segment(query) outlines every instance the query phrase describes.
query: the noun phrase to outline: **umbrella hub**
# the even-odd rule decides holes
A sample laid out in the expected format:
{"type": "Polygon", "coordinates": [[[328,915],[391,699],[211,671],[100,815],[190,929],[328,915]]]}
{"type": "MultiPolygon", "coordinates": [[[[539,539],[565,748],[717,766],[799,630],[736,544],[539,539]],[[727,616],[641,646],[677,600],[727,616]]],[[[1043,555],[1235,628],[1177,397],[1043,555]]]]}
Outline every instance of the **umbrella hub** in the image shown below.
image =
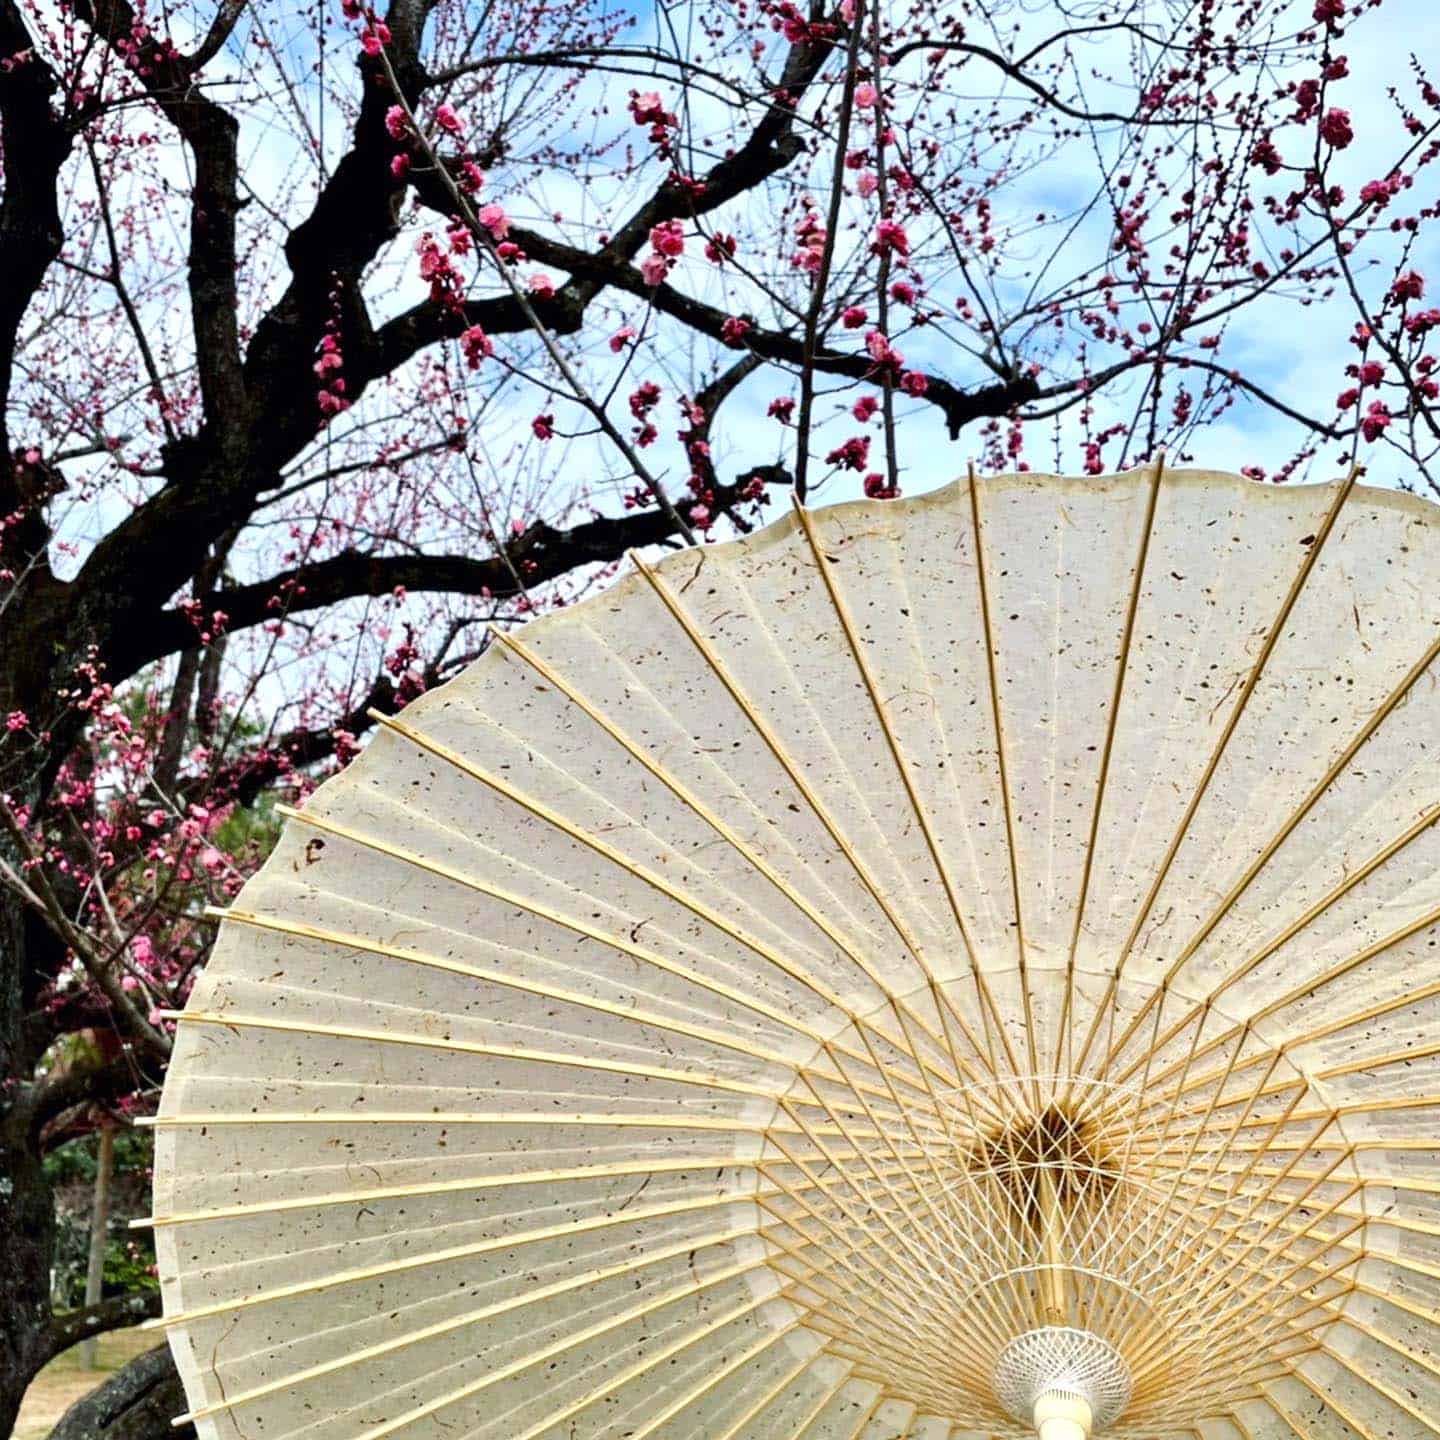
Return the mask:
{"type": "Polygon", "coordinates": [[[1106,1427],[1122,1414],[1130,1398],[1132,1383],[1129,1368],[1117,1348],[1091,1331],[1065,1326],[1045,1326],[1019,1334],[1006,1345],[996,1360],[992,1382],[996,1398],[1011,1417],[1021,1422],[1034,1424],[1037,1440],[1087,1440],[1093,1430],[1106,1427]]]}

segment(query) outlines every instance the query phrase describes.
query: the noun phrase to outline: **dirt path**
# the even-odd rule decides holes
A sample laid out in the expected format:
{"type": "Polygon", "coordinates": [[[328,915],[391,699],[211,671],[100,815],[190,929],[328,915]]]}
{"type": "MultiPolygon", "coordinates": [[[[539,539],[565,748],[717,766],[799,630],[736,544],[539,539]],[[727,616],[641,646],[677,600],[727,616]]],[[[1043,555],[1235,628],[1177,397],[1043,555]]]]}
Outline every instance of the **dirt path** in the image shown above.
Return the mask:
{"type": "Polygon", "coordinates": [[[96,1368],[80,1369],[78,1346],[60,1356],[42,1371],[27,1391],[14,1433],[14,1440],[42,1440],[70,1405],[103,1382],[111,1373],[139,1354],[157,1344],[161,1337],[157,1331],[142,1331],[138,1327],[101,1336],[97,1346],[96,1368]]]}

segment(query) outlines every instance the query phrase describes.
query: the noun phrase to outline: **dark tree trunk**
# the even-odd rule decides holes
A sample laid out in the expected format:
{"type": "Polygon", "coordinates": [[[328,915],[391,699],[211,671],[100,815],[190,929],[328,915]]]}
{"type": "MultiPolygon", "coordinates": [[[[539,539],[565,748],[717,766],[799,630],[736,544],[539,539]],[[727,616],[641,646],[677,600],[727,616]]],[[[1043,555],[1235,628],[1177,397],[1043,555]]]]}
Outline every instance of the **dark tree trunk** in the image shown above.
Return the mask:
{"type": "MultiPolygon", "coordinates": [[[[29,1088],[12,1080],[0,1093],[0,1417],[0,1436],[9,1437],[28,1382],[45,1361],[50,1329],[50,1277],[55,1223],[53,1201],[31,1122],[29,1088]]],[[[0,1075],[15,1076],[16,1069],[9,1060],[21,1046],[21,997],[26,989],[26,919],[14,897],[0,890],[0,1075]]]]}
{"type": "Polygon", "coordinates": [[[141,1355],[110,1377],[102,1386],[71,1406],[51,1433],[49,1440],[164,1440],[195,1440],[196,1432],[193,1425],[172,1429],[171,1418],[186,1409],[181,1385],[166,1343],[141,1355]]]}

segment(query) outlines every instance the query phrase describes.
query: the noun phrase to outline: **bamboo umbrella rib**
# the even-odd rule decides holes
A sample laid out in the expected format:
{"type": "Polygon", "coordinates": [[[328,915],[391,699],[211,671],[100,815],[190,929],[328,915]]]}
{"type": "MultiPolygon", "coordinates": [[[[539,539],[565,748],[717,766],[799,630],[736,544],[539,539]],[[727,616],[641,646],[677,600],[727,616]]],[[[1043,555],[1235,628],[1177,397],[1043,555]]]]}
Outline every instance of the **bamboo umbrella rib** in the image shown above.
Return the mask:
{"type": "Polygon", "coordinates": [[[161,1018],[183,1023],[223,1028],[245,1029],[427,1049],[581,1069],[712,1089],[749,1097],[773,1098],[773,1091],[765,1086],[736,1080],[711,1072],[678,1070],[635,1062],[618,1061],[574,1052],[542,1051],[525,1047],[459,1040],[449,1036],[285,1020],[275,1017],[247,1015],[235,1012],[161,1011],[161,1018]]]}
{"type": "Polygon", "coordinates": [[[858,1438],[869,1424],[886,1397],[884,1389],[882,1385],[867,1408],[859,1412],[859,1416],[855,1425],[848,1433],[847,1440],[858,1440],[858,1438]]]}
{"type": "Polygon", "coordinates": [[[1269,630],[1254,664],[1250,668],[1236,700],[1161,859],[1160,865],[1118,954],[1107,991],[1092,1020],[1075,1067],[1084,1070],[1102,1013],[1114,1001],[1121,973],[1150,914],[1208,788],[1298,600],[1326,544],[1342,508],[1358,478],[1358,467],[1352,467],[1346,479],[1337,487],[1335,495],[1269,630]]]}
{"type": "MultiPolygon", "coordinates": [[[[541,1051],[526,1047],[459,1040],[450,1037],[349,1026],[328,1025],[225,1012],[161,1010],[160,1017],[182,1023],[360,1041],[523,1061],[540,1066],[550,1065],[698,1087],[769,1101],[774,1099],[774,1087],[736,1080],[710,1071],[676,1069],[571,1052],[541,1051]]],[[[843,1073],[838,1082],[857,1094],[855,1105],[822,1098],[816,1089],[814,1105],[836,1114],[845,1112],[866,1115],[883,1135],[881,1118],[859,1098],[854,1085],[844,1079],[843,1073]]],[[[788,1064],[779,1058],[752,1051],[775,1064],[788,1064]]],[[[933,1117],[922,1114],[917,1118],[933,1127],[933,1117]]],[[[797,1072],[810,1083],[809,1070],[802,1067],[797,1072]]],[[[866,1087],[887,1098],[879,1086],[866,1087]]]]}
{"type": "MultiPolygon", "coordinates": [[[[980,995],[988,1046],[990,1041],[989,1017],[994,1016],[1011,1068],[1015,1068],[1014,1056],[981,971],[975,943],[929,815],[918,790],[870,666],[863,653],[849,609],[841,595],[830,564],[820,547],[808,510],[797,502],[796,513],[816,569],[845,639],[847,649],[869,699],[889,753],[919,828],[957,929],[961,936],[980,995]]],[[[938,1008],[942,1005],[940,990],[933,974],[928,975],[938,1008]]],[[[978,1049],[967,1028],[963,1027],[973,1047],[978,1049]]],[[[993,1048],[990,1053],[992,1071],[994,1067],[993,1048]]]]}
{"type": "Polygon", "coordinates": [[[851,1367],[847,1366],[839,1379],[830,1386],[803,1416],[795,1430],[788,1436],[788,1440],[802,1440],[813,1424],[851,1380],[851,1367]]]}
{"type": "MultiPolygon", "coordinates": [[[[1267,1145],[1248,1142],[1228,1146],[1229,1155],[1242,1156],[1257,1150],[1288,1151],[1293,1149],[1323,1151],[1339,1149],[1370,1150],[1392,1150],[1403,1153],[1435,1154],[1436,1146],[1433,1138],[1394,1137],[1362,1137],[1349,1141],[1341,1139],[1310,1142],[1279,1137],[1267,1145]]],[[[1368,1112],[1385,1113],[1398,1109],[1440,1107],[1440,1094],[1409,1100],[1362,1102],[1339,1106],[1329,1110],[1297,1113],[1294,1117],[1297,1122],[1335,1115],[1342,1117],[1368,1112]]],[[[1372,1177],[1373,1183],[1389,1185],[1389,1175],[1372,1177]]]]}
{"type": "Polygon", "coordinates": [[[734,1440],[790,1386],[798,1380],[803,1373],[811,1367],[823,1352],[817,1352],[798,1361],[769,1388],[760,1395],[724,1430],[713,1440],[734,1440]]]}
{"type": "MultiPolygon", "coordinates": [[[[718,981],[708,979],[637,946],[624,946],[615,939],[573,920],[566,920],[560,913],[491,886],[454,868],[431,861],[366,834],[309,811],[296,811],[288,806],[275,806],[281,814],[380,853],[491,896],[508,904],[513,904],[578,933],[585,933],[616,949],[620,949],[716,994],[779,1021],[783,1012],[718,981]]],[[[629,862],[604,841],[589,837],[558,816],[555,821],[570,835],[627,870],[717,929],[811,990],[820,999],[846,1017],[858,1028],[877,1023],[861,1015],[830,988],[755,939],[711,908],[688,896],[682,888],[629,862]]],[[[407,739],[448,759],[452,754],[412,730],[404,729],[407,739]]],[[[455,757],[456,763],[464,772],[479,778],[474,769],[455,757]]],[[[918,1067],[932,1067],[932,1062],[921,1056],[913,1056],[918,1067]]],[[[904,1049],[882,1031],[877,1031],[886,1043],[904,1049]]],[[[956,1076],[939,1075],[946,1084],[956,1083],[956,1076]]],[[[792,1030],[801,1031],[801,1026],[793,1019],[786,1022],[792,1030]]],[[[495,779],[495,787],[505,784],[495,779]]],[[[528,802],[525,809],[538,802],[528,802]]],[[[391,727],[400,727],[396,720],[391,727]]]]}
{"type": "MultiPolygon", "coordinates": [[[[468,1392],[472,1395],[512,1378],[537,1365],[553,1361],[574,1349],[603,1336],[652,1311],[648,1303],[644,1306],[633,1306],[608,1316],[603,1320],[535,1351],[527,1352],[519,1359],[486,1372],[485,1377],[468,1392]]],[[[289,1386],[294,1382],[288,1379],[275,1381],[237,1394],[224,1401],[201,1408],[176,1418],[175,1424],[197,1421],[219,1413],[232,1412],[289,1386]]],[[[761,1303],[752,1298],[727,1313],[726,1321],[752,1313],[761,1303]]]]}
{"type": "MultiPolygon", "coordinates": [[[[1307,1046],[1347,1029],[1353,1028],[1399,1010],[1403,1010],[1440,996],[1440,981],[1402,992],[1391,998],[1343,1015],[1331,1021],[1309,1027],[1301,1038],[1307,1046]]],[[[1360,1060],[1312,1072],[1309,1080],[1324,1080],[1352,1069],[1361,1070],[1388,1063],[1401,1063],[1408,1058],[1417,1058],[1426,1052],[1421,1048],[1367,1061],[1360,1060]]],[[[1261,1051],[1238,1063],[1235,1068],[1236,1074],[1261,1063],[1268,1052],[1261,1051]]],[[[1183,1084],[1185,1090],[1197,1088],[1214,1076],[1213,1072],[1183,1084]]],[[[1287,1052],[1296,1042],[1289,1042],[1277,1048],[1287,1052]]]]}
{"type": "MultiPolygon", "coordinates": [[[[1427,1307],[1409,1299],[1397,1291],[1380,1288],[1358,1279],[1354,1284],[1357,1292],[1373,1299],[1378,1299],[1402,1311],[1413,1318],[1431,1325],[1440,1324],[1440,1309],[1427,1307]]],[[[1388,1262],[1394,1257],[1386,1255],[1372,1255],[1364,1257],[1388,1262]]]]}
{"type": "Polygon", "coordinates": [[[933,974],[918,941],[901,917],[883,887],[872,876],[845,835],[771,725],[729,671],[661,575],[633,550],[627,556],[643,577],[786,774],[866,890],[874,900],[925,975],[933,974]]]}
{"type": "Polygon", "coordinates": [[[1147,494],[1140,538],[1120,640],[1119,655],[1099,763],[1094,800],[1090,808],[1090,823],[1084,852],[1074,920],[1067,954],[1065,992],[1060,1016],[1054,1070],[1059,1074],[1063,1062],[1062,1051],[1068,1040],[1073,1073],[1073,1033],[1071,1029],[1076,964],[1106,796],[1108,780],[1134,636],[1134,629],[1145,579],[1150,546],[1165,468],[1164,451],[1155,458],[1147,494]]]}
{"type": "MultiPolygon", "coordinates": [[[[1392,1188],[1404,1192],[1431,1195],[1440,1194],[1440,1182],[1402,1174],[1393,1176],[1381,1173],[1362,1173],[1357,1169],[1356,1173],[1369,1186],[1392,1188]]],[[[1296,1169],[1291,1174],[1291,1178],[1298,1179],[1312,1178],[1311,1173],[1296,1169]]],[[[1252,1173],[1263,1176],[1273,1173],[1267,1167],[1255,1166],[1252,1173]]],[[[1357,1144],[1357,1152],[1364,1150],[1363,1141],[1357,1144]]]]}
{"type": "MultiPolygon", "coordinates": [[[[387,727],[500,794],[656,890],[796,981],[859,1027],[876,1024],[873,1018],[863,1017],[833,989],[711,907],[698,901],[686,890],[645,867],[632,863],[618,849],[595,837],[498,777],[492,776],[447,747],[393,717],[382,717],[387,727]]],[[[427,860],[327,819],[322,820],[315,812],[276,807],[289,818],[303,821],[471,888],[487,888],[459,871],[427,860]]],[[[917,1054],[915,1061],[921,1067],[931,1063],[917,1054]]],[[[954,1076],[941,1076],[947,1084],[957,1083],[954,1076]]],[[[743,1003],[757,1009],[753,997],[743,1003]]],[[[879,1031],[889,1045],[896,1042],[879,1031]]]]}
{"type": "Polygon", "coordinates": [[[1363,1321],[1356,1316],[1342,1310],[1336,1314],[1336,1321],[1364,1336],[1371,1342],[1389,1350],[1407,1362],[1416,1365],[1440,1381],[1440,1361],[1415,1347],[1404,1344],[1400,1338],[1389,1334],[1363,1321]]]}
{"type": "MultiPolygon", "coordinates": [[[[837,992],[712,907],[700,902],[683,887],[673,883],[646,867],[631,861],[616,847],[584,830],[550,807],[526,795],[522,790],[465,759],[447,746],[393,716],[380,717],[386,727],[500,795],[670,899],[806,988],[858,1025],[864,1022],[837,992]]],[[[403,853],[396,857],[413,864],[421,863],[420,857],[403,853]]],[[[312,816],[314,812],[284,811],[289,818],[312,816]]]]}
{"type": "MultiPolygon", "coordinates": [[[[734,1313],[725,1313],[659,1350],[605,1385],[594,1390],[525,1432],[518,1440],[530,1440],[563,1423],[663,1362],[734,1321],[737,1316],[754,1310],[763,1302],[752,1299],[734,1313]]],[[[380,1440],[482,1391],[488,1385],[488,1377],[482,1377],[453,1391],[438,1397],[380,1426],[365,1430],[356,1440],[380,1440]]]]}
{"type": "MultiPolygon", "coordinates": [[[[690,969],[634,943],[630,944],[515,893],[485,884],[454,869],[412,856],[310,812],[293,812],[306,825],[408,863],[470,889],[614,949],[771,1020],[818,1045],[825,1038],[812,1027],[761,1000],[690,969]]],[[[333,943],[489,980],[503,973],[490,968],[471,966],[357,937],[343,937],[333,943]]],[[[276,930],[300,938],[326,939],[342,934],[278,917],[247,913],[234,908],[216,912],[224,919],[276,930]]],[[[513,979],[507,982],[520,989],[521,982],[513,979]]]]}
{"type": "Polygon", "coordinates": [[[342,1271],[249,1294],[141,1323],[147,1329],[190,1323],[358,1283],[364,1283],[384,1277],[474,1257],[499,1250],[517,1249],[526,1245],[590,1233],[650,1219],[665,1218],[742,1203],[751,1197],[722,1195],[609,1214],[595,1219],[550,1226],[513,1234],[500,1234],[469,1244],[402,1258],[371,1266],[342,1271]]]}
{"type": "MultiPolygon", "coordinates": [[[[755,1232],[742,1230],[695,1237],[679,1244],[659,1248],[623,1262],[528,1290],[524,1293],[344,1354],[213,1403],[204,1413],[218,1413],[249,1404],[268,1395],[335,1374],[340,1371],[491,1320],[548,1299],[638,1271],[712,1245],[721,1245],[755,1232]]],[[[703,1279],[692,1278],[622,1312],[618,1324],[640,1319],[674,1302],[744,1275],[764,1265],[763,1256],[733,1263],[703,1279]]],[[[753,1296],[750,1303],[758,1307],[765,1300],[753,1296]]],[[[200,1412],[180,1417],[182,1421],[200,1417],[200,1412]]],[[[177,1323],[173,1317],[165,1317],[164,1325],[177,1323]]],[[[606,1324],[618,1319],[612,1315],[606,1324]]]]}
{"type": "Polygon", "coordinates": [[[447,1181],[437,1181],[297,1196],[143,1217],[130,1222],[130,1228],[162,1228],[177,1225],[227,1220],[353,1203],[364,1205],[378,1201],[532,1185],[558,1185],[585,1180],[742,1167],[752,1164],[729,1154],[673,1160],[639,1158],[617,1163],[470,1177],[447,1181]]]}
{"type": "MultiPolygon", "coordinates": [[[[1268,1387],[1263,1392],[1263,1401],[1287,1428],[1291,1434],[1302,1440],[1334,1440],[1333,1435],[1319,1436],[1305,1423],[1300,1420],[1301,1412],[1297,1409],[1293,1409],[1275,1396],[1272,1389],[1268,1387]]],[[[1282,1380],[1291,1378],[1294,1372],[1287,1370],[1285,1375],[1269,1382],[1270,1387],[1282,1380]]]]}
{"type": "MultiPolygon", "coordinates": [[[[985,544],[976,470],[972,460],[967,467],[969,507],[976,562],[977,595],[984,633],[988,690],[1008,854],[1011,897],[1015,919],[1017,963],[1020,989],[1022,994],[1029,1065],[1032,1075],[1038,1070],[1024,925],[1013,807],[996,664],[996,648],[991,613],[985,544]]],[[[999,1029],[1006,1042],[1007,1057],[1012,1056],[1003,1025],[999,1029]]]]}
{"type": "MultiPolygon", "coordinates": [[[[1427,810],[1398,837],[1346,876],[1343,881],[1312,905],[1295,921],[1285,927],[1259,950],[1225,976],[1202,1001],[1193,1003],[1189,1011],[1173,1023],[1156,1045],[1162,1049],[1188,1025],[1198,1019],[1202,1022],[1217,999],[1235,984],[1252,973],[1267,959],[1297,936],[1335,903],[1386,863],[1416,838],[1430,829],[1440,818],[1440,804],[1427,810]]],[[[1137,1060],[1115,1078],[1122,1084],[1143,1062],[1137,1060]]]]}
{"type": "Polygon", "coordinates": [[[664,1425],[700,1401],[727,1379],[742,1370],[797,1329],[798,1321],[785,1327],[773,1330],[733,1357],[721,1363],[699,1383],[687,1391],[638,1429],[628,1432],[625,1440],[646,1440],[664,1425]]]}
{"type": "MultiPolygon", "coordinates": [[[[1440,923],[1440,906],[1428,911],[1336,964],[1321,974],[1292,987],[1278,998],[1257,1009],[1242,1026],[1235,1026],[1210,1041],[1196,1052],[1197,1057],[1206,1055],[1246,1031],[1253,1031],[1256,1023],[1270,1018],[1296,1002],[1344,977],[1383,953],[1419,933],[1440,923]]],[[[1174,1066],[1154,1078],[1154,1084],[1163,1085],[1175,1072],[1174,1066]]]]}
{"type": "MultiPolygon", "coordinates": [[[[1341,1352],[1331,1350],[1326,1352],[1326,1357],[1363,1384],[1389,1401],[1431,1435],[1440,1435],[1440,1428],[1435,1421],[1426,1417],[1410,1402],[1404,1399],[1391,1387],[1355,1367],[1341,1352]]],[[[1297,1368],[1291,1373],[1330,1409],[1367,1440],[1382,1440],[1381,1436],[1309,1377],[1303,1369],[1297,1368]]],[[[1391,1440],[1388,1434],[1383,1440],[1391,1440]]]]}
{"type": "Polygon", "coordinates": [[[920,1414],[918,1407],[912,1405],[908,1407],[909,1413],[904,1429],[889,1440],[912,1440],[914,1425],[920,1414]]]}
{"type": "MultiPolygon", "coordinates": [[[[355,1203],[531,1185],[546,1186],[593,1179],[712,1170],[756,1168],[760,1161],[731,1153],[673,1160],[642,1158],[626,1162],[467,1177],[460,1179],[301,1196],[139,1218],[130,1222],[130,1228],[164,1227],[355,1203]]],[[[825,1179],[826,1187],[848,1182],[842,1177],[825,1179]]],[[[842,1161],[859,1158],[851,1152],[836,1152],[842,1161]]],[[[748,1193],[733,1198],[747,1199],[748,1193]]]]}
{"type": "MultiPolygon", "coordinates": [[[[1440,635],[1432,643],[1375,710],[1294,811],[1289,815],[1192,937],[1184,946],[1166,971],[1158,990],[1152,992],[1135,1016],[1116,1047],[1122,1050],[1151,1005],[1161,1002],[1173,982],[1285,842],[1350,764],[1384,721],[1405,698],[1421,676],[1425,674],[1440,652],[1440,635]]],[[[1109,1062],[1109,1056],[1100,1068],[1103,1075],[1109,1062]]]]}
{"type": "MultiPolygon", "coordinates": [[[[898,1005],[898,1000],[885,979],[859,947],[812,904],[708,805],[638,744],[624,730],[529,647],[505,630],[492,624],[490,631],[506,649],[530,667],[548,684],[562,694],[660,782],[775,888],[779,893],[835,944],[882,994],[898,1005]]],[[[952,1050],[952,1061],[963,1070],[958,1057],[952,1050]]]]}
{"type": "MultiPolygon", "coordinates": [[[[787,1057],[749,1043],[729,1032],[696,1025],[659,1013],[605,1001],[580,991],[567,990],[489,967],[475,966],[346,933],[233,909],[217,912],[228,921],[349,949],[475,978],[504,988],[532,994],[624,1020],[684,1035],[770,1063],[809,1073],[810,1069],[787,1057]]],[[[791,1018],[784,1023],[813,1042],[818,1050],[844,1053],[865,1065],[867,1057],[791,1018]]],[[[688,972],[638,947],[624,947],[626,954],[688,979],[688,972]]],[[[887,1089],[897,1080],[928,1095],[932,1093],[923,1083],[890,1066],[884,1073],[887,1089]]],[[[750,1008],[760,1011],[759,1002],[749,1001],[750,1008]]]]}
{"type": "MultiPolygon", "coordinates": [[[[299,1112],[183,1113],[136,1118],[135,1124],[160,1129],[233,1126],[278,1125],[460,1124],[552,1127],[603,1127],[609,1125],[632,1129],[720,1131],[741,1134],[805,1133],[804,1126],[679,1112],[629,1112],[437,1111],[359,1113],[330,1111],[299,1112]]],[[[816,1127],[817,1133],[842,1134],[837,1126],[816,1127]]],[[[872,1132],[861,1132],[865,1138],[879,1138],[872,1132]]]]}

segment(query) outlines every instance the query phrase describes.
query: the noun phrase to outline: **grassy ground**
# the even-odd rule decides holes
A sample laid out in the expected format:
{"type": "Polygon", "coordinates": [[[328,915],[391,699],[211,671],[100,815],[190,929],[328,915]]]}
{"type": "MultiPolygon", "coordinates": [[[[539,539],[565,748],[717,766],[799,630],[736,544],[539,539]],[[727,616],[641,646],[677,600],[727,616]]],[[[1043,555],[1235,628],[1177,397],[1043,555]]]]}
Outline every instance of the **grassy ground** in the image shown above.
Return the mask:
{"type": "Polygon", "coordinates": [[[151,1348],[163,1338],[160,1332],[134,1329],[115,1331],[98,1338],[95,1369],[82,1369],[80,1365],[80,1347],[75,1347],[58,1357],[39,1374],[27,1392],[14,1433],[14,1440],[42,1440],[70,1405],[101,1384],[109,1375],[139,1354],[151,1348]]]}

